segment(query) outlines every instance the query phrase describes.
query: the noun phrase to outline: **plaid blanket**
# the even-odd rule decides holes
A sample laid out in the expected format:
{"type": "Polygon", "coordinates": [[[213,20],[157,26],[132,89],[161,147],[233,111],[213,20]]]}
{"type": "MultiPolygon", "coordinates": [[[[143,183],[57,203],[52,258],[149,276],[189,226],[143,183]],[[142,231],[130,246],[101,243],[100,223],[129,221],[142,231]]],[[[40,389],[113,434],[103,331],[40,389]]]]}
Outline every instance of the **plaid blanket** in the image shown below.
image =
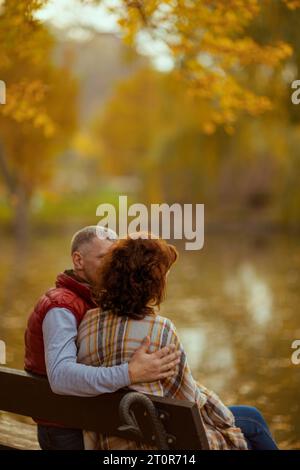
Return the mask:
{"type": "MultiPolygon", "coordinates": [[[[98,309],[89,310],[80,325],[78,333],[78,362],[89,365],[109,367],[129,361],[131,356],[140,345],[144,337],[149,335],[151,340],[150,351],[154,351],[169,344],[175,344],[177,349],[182,352],[177,374],[173,377],[152,383],[142,383],[131,386],[134,390],[148,394],[196,402],[202,417],[211,449],[220,450],[247,450],[247,445],[241,430],[235,426],[234,418],[231,412],[222,402],[216,394],[194,380],[187,359],[186,355],[174,325],[170,320],[159,315],[148,315],[142,320],[136,320],[126,317],[120,317],[110,312],[102,312],[98,309]]],[[[92,432],[84,431],[85,449],[119,450],[128,449],[156,449],[134,441],[92,432]]]]}

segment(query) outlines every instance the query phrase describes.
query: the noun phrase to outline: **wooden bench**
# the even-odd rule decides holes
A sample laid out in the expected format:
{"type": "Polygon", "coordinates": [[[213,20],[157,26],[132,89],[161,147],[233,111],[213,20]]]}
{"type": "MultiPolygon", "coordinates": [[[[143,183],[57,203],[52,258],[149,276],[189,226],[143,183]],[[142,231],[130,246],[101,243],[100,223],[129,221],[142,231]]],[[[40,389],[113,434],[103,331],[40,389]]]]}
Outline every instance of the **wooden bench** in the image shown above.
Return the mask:
{"type": "MultiPolygon", "coordinates": [[[[110,394],[106,394],[90,398],[57,395],[52,392],[48,382],[45,378],[32,375],[25,372],[0,366],[0,410],[24,416],[38,417],[58,423],[62,423],[69,427],[85,429],[136,440],[151,444],[160,449],[186,450],[209,449],[208,441],[205,432],[201,416],[196,404],[186,401],[181,401],[142,394],[126,389],[110,394]]],[[[14,445],[4,446],[0,444],[0,449],[14,448],[14,445]]]]}

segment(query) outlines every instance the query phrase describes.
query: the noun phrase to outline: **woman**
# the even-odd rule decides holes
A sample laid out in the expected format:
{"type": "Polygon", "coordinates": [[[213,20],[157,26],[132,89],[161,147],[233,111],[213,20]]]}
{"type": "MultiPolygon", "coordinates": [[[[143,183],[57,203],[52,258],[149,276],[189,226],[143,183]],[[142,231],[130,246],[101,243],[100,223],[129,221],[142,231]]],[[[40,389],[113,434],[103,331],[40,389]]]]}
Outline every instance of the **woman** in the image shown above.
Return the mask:
{"type": "MultiPolygon", "coordinates": [[[[172,343],[182,353],[176,374],[170,378],[152,383],[144,383],[132,386],[132,389],[145,393],[196,402],[202,417],[211,449],[225,450],[229,449],[244,450],[255,447],[236,425],[233,413],[221,401],[216,394],[194,380],[183,348],[173,323],[167,318],[160,316],[157,312],[165,294],[167,274],[178,257],[176,249],[171,245],[149,234],[147,238],[130,236],[126,239],[119,240],[104,258],[99,275],[99,283],[95,293],[100,308],[88,311],[79,327],[78,338],[78,361],[85,364],[108,367],[126,362],[141,343],[145,336],[150,336],[150,352],[172,343]]],[[[125,439],[84,431],[85,449],[152,449],[149,446],[125,439]]],[[[245,428],[251,423],[251,432],[260,445],[260,435],[262,428],[261,415],[254,409],[257,414],[254,421],[250,407],[235,407],[239,412],[240,422],[245,424],[245,428]]],[[[264,432],[269,432],[267,426],[264,432]]]]}

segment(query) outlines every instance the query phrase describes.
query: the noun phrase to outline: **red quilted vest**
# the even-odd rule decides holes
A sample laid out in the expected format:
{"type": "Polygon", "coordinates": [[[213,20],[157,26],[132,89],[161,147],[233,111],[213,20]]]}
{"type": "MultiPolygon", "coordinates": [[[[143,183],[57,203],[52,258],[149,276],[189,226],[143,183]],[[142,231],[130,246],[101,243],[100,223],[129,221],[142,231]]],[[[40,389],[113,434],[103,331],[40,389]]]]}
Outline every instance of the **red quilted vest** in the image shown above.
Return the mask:
{"type": "Polygon", "coordinates": [[[47,375],[45,363],[42,324],[47,312],[54,307],[62,308],[66,308],[73,313],[77,321],[78,327],[84,315],[88,309],[96,307],[96,305],[92,299],[90,288],[88,284],[79,280],[74,277],[72,270],[58,274],[56,282],[56,287],[50,289],[40,298],[35,307],[28,320],[27,327],[25,334],[25,370],[32,373],[43,375],[47,375]]]}

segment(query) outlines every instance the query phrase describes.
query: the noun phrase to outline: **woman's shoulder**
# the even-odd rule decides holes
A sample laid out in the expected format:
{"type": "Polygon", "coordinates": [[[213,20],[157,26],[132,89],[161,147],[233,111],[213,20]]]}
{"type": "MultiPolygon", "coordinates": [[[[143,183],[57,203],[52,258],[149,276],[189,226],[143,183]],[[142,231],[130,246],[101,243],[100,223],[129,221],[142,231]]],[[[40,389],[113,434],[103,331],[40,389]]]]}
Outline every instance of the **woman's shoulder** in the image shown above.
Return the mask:
{"type": "Polygon", "coordinates": [[[103,310],[99,307],[98,307],[91,309],[87,310],[86,314],[85,315],[93,316],[98,315],[96,316],[103,315],[115,315],[109,310],[103,310]]]}
{"type": "Polygon", "coordinates": [[[100,310],[99,307],[98,307],[91,309],[86,312],[83,318],[81,323],[89,322],[98,319],[100,314],[100,310]]]}
{"type": "Polygon", "coordinates": [[[113,315],[111,312],[101,310],[101,308],[97,307],[92,309],[91,309],[86,312],[80,324],[81,328],[87,327],[87,325],[92,326],[97,329],[100,322],[105,323],[110,322],[113,315]]]}
{"type": "MultiPolygon", "coordinates": [[[[143,322],[158,325],[162,327],[167,328],[171,330],[175,330],[175,327],[172,321],[167,317],[159,314],[151,315],[149,314],[144,317],[143,320],[136,320],[127,318],[128,322],[138,323],[143,322]]],[[[109,311],[103,311],[99,307],[88,310],[85,315],[83,321],[99,321],[101,316],[103,321],[109,321],[111,317],[116,318],[116,315],[109,311]]],[[[122,317],[118,317],[119,320],[122,321],[122,317]]]]}
{"type": "Polygon", "coordinates": [[[163,326],[166,328],[173,329],[171,330],[175,329],[175,327],[172,321],[169,317],[163,316],[159,314],[155,314],[154,316],[149,315],[146,317],[144,318],[151,319],[152,321],[152,322],[163,326]]]}
{"type": "Polygon", "coordinates": [[[97,308],[90,309],[86,312],[85,316],[91,316],[89,317],[98,316],[100,312],[100,308],[99,307],[95,307],[97,308]]]}

